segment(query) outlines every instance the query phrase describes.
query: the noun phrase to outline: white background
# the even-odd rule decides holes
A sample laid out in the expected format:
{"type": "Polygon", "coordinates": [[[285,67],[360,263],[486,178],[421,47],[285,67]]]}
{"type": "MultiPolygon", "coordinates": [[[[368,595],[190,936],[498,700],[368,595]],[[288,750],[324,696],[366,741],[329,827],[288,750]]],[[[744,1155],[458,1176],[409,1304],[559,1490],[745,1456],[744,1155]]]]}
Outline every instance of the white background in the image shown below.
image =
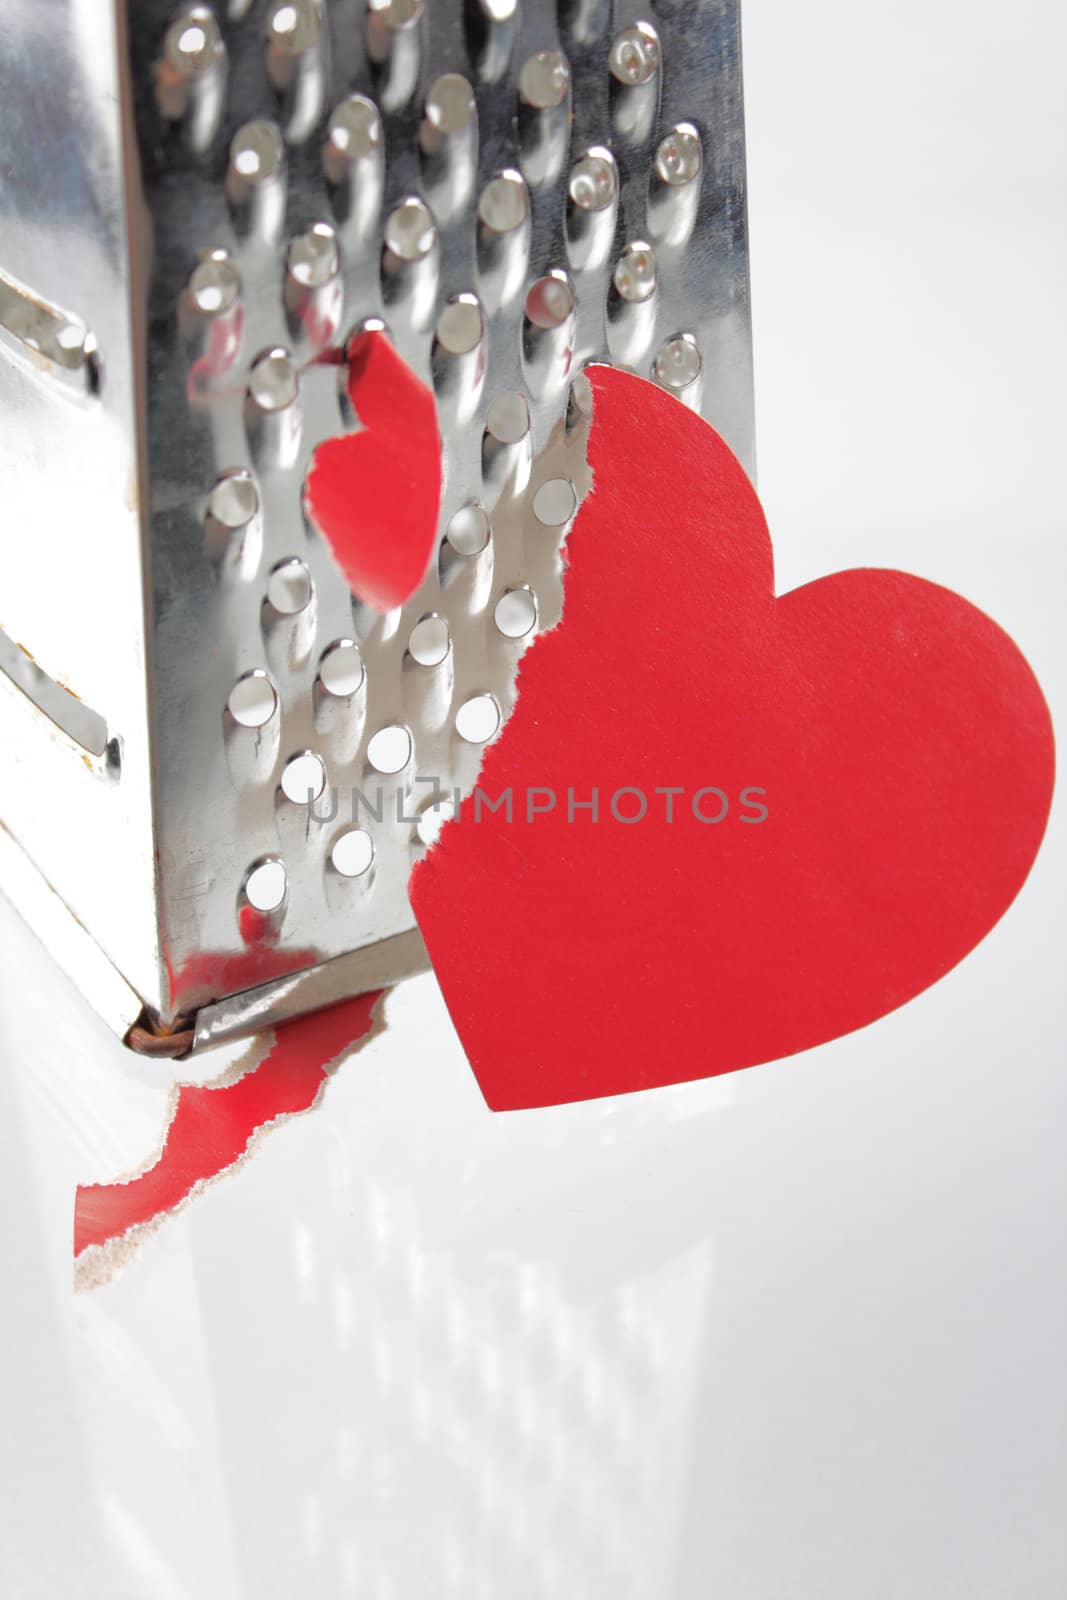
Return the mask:
{"type": "MultiPolygon", "coordinates": [[[[166,1095],[110,1038],[0,904],[0,1190],[4,1235],[1,1593],[5,1600],[335,1600],[535,1600],[956,1600],[1058,1600],[1067,1592],[1064,1231],[1064,830],[1059,810],[1031,881],[995,933],[936,989],[863,1033],[801,1057],[709,1083],[554,1111],[494,1117],[483,1106],[431,978],[410,984],[389,1003],[387,1033],[339,1072],[318,1112],[275,1130],[247,1164],[166,1225],[113,1286],[74,1298],[69,1283],[73,1186],[135,1167],[159,1139],[166,1095]]],[[[1066,139],[1062,107],[1067,14],[1051,0],[885,0],[749,0],[746,57],[761,487],[775,536],[781,589],[846,564],[900,565],[952,586],[995,615],[1027,652],[1061,721],[1064,708],[1066,139]]]]}

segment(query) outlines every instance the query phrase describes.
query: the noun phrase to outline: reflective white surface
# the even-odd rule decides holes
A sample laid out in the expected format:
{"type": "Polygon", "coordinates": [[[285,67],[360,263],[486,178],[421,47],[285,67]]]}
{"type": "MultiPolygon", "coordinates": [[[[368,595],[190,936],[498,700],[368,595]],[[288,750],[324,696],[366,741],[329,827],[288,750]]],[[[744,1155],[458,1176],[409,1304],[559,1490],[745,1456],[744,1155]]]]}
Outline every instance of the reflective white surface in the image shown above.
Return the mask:
{"type": "MultiPolygon", "coordinates": [[[[73,1188],[137,1166],[159,1140],[171,1069],[136,1062],[111,1040],[45,955],[0,905],[0,1177],[4,1262],[1,1592],[6,1599],[320,1600],[556,1599],[721,1600],[1056,1600],[1067,1590],[1064,1230],[1064,830],[1059,807],[1030,883],[1000,926],[955,973],[893,1017],[810,1055],[708,1083],[551,1111],[493,1117],[484,1107],[430,977],[407,984],[388,1003],[386,1032],[336,1075],[319,1110],[273,1130],[248,1162],[167,1223],[113,1285],[73,1297],[70,1254],[73,1188]]],[[[1027,651],[1059,718],[1065,706],[1063,396],[1064,137],[1058,107],[1067,25],[1045,0],[1015,7],[912,2],[877,11],[821,0],[806,8],[750,5],[746,44],[761,479],[783,588],[844,564],[897,564],[949,584],[991,611],[1027,651]]]]}

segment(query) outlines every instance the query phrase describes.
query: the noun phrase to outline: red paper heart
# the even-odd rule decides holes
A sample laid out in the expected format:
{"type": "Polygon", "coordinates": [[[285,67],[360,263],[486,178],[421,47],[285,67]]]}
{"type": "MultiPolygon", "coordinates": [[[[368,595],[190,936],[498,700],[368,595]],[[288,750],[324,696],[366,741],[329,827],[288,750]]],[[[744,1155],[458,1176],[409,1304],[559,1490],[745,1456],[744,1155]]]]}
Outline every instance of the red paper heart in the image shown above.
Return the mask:
{"type": "Polygon", "coordinates": [[[441,454],[434,396],[409,368],[382,332],[371,329],[356,336],[348,347],[348,393],[362,423],[362,431],[322,442],[315,453],[306,485],[307,514],[328,541],[352,591],[379,612],[404,604],[420,586],[436,544],[441,482],[441,454]]]}
{"type": "MultiPolygon", "coordinates": [[[[985,615],[946,589],[895,571],[838,572],[775,600],[769,534],[756,496],[726,445],[696,416],[643,380],[604,368],[593,373],[595,405],[589,450],[595,480],[568,540],[564,621],[523,658],[516,711],[486,758],[479,786],[492,802],[513,791],[514,821],[467,801],[411,881],[412,902],[452,1016],[490,1107],[502,1109],[543,1105],[673,1083],[783,1057],[862,1027],[912,998],[947,972],[993,927],[1022,885],[1040,843],[1052,794],[1054,753],[1049,714],[1034,676],[1013,642],[985,615]],[[640,824],[613,820],[610,797],[627,787],[644,791],[650,811],[640,824]],[[692,794],[715,786],[730,803],[720,823],[695,819],[692,794]],[[529,789],[555,792],[556,810],[526,820],[529,789]],[[586,801],[598,788],[602,814],[567,810],[567,793],[586,801]],[[662,787],[684,787],[668,824],[662,787]]],[[[711,791],[697,802],[708,819],[723,809],[711,791]]],[[[638,797],[620,797],[619,813],[637,814],[638,797]]]]}

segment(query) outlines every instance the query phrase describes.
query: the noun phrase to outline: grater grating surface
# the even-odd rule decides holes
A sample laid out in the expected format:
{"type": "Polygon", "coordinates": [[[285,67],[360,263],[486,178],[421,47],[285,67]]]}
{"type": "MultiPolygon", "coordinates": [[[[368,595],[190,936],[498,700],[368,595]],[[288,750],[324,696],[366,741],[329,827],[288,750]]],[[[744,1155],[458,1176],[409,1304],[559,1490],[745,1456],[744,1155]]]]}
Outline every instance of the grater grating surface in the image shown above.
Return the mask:
{"type": "MultiPolygon", "coordinates": [[[[87,214],[63,225],[78,244],[109,215],[112,271],[55,282],[59,215],[12,270],[12,282],[40,284],[73,309],[99,342],[99,389],[55,399],[56,375],[15,336],[23,447],[63,415],[116,439],[139,468],[123,527],[123,601],[108,586],[111,641],[81,640],[114,655],[113,675],[90,700],[122,745],[70,765],[70,738],[49,726],[49,774],[96,862],[79,876],[23,803],[44,713],[3,705],[25,755],[0,813],[163,1031],[197,1013],[200,1043],[399,977],[425,963],[405,888],[429,829],[412,821],[433,794],[474,785],[484,740],[508,717],[520,653],[562,614],[561,543],[588,481],[581,366],[606,359],[656,379],[696,406],[751,463],[751,377],[737,0],[674,0],[652,5],[447,3],[278,0],[217,10],[144,0],[117,22],[114,82],[132,123],[97,115],[98,156],[80,173],[87,214]],[[316,446],[355,425],[337,358],[354,332],[382,327],[436,397],[444,450],[439,555],[410,601],[382,615],[354,599],[305,506],[305,478],[316,446]]],[[[23,590],[40,582],[78,539],[78,484],[66,485],[46,521],[48,541],[18,575],[23,590]]],[[[72,51],[69,122],[108,76],[72,51]]],[[[47,616],[12,635],[2,608],[4,634],[49,663],[47,616]]],[[[6,217],[33,209],[30,183],[6,217]]],[[[13,150],[19,119],[0,115],[13,150]]]]}

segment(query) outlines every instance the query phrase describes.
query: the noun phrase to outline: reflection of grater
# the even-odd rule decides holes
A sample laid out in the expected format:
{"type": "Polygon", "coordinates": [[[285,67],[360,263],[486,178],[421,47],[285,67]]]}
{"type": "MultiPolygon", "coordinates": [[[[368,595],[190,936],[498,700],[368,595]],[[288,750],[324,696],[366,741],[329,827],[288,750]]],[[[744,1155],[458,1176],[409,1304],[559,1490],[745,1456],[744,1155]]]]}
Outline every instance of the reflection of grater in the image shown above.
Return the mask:
{"type": "Polygon", "coordinates": [[[427,783],[470,789],[484,740],[508,713],[520,651],[560,614],[559,546],[586,481],[579,369],[607,359],[662,382],[703,413],[751,463],[751,383],[738,0],[559,0],[233,0],[182,8],[161,0],[110,9],[97,0],[15,1],[0,37],[0,390],[6,531],[0,601],[0,880],[103,1015],[142,1048],[176,1052],[396,980],[426,964],[405,893],[408,872],[430,836],[427,783]],[[349,333],[383,324],[403,357],[435,391],[445,452],[440,554],[415,597],[382,616],[354,598],[303,506],[303,482],[314,447],[355,423],[339,394],[337,363],[349,333]],[[322,790],[312,818],[299,796],[322,790]]]}

